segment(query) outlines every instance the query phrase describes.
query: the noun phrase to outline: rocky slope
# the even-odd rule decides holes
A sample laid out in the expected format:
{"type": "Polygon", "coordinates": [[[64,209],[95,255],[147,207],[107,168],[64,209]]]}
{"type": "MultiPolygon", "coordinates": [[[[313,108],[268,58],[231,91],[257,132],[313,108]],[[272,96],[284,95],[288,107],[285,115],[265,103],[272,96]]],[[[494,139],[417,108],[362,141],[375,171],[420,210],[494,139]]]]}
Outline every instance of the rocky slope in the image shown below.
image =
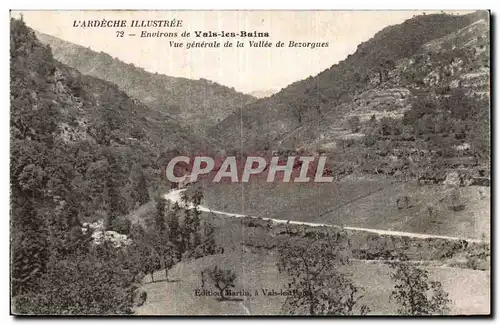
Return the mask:
{"type": "Polygon", "coordinates": [[[401,24],[385,28],[368,41],[359,45],[357,51],[338,64],[313,77],[294,83],[273,96],[254,102],[235,112],[210,131],[214,136],[219,135],[221,140],[240,138],[240,126],[243,127],[243,141],[246,148],[263,148],[283,145],[291,147],[308,146],[341,129],[343,124],[351,115],[358,115],[364,120],[374,114],[378,118],[385,116],[400,117],[408,109],[415,90],[436,90],[444,92],[454,87],[469,88],[468,95],[488,96],[489,62],[489,18],[487,12],[477,12],[472,14],[460,16],[441,14],[418,16],[408,20],[401,24]]]}
{"type": "Polygon", "coordinates": [[[361,122],[366,122],[374,115],[377,121],[385,117],[399,119],[403,118],[405,112],[409,111],[413,100],[422,94],[431,92],[438,98],[444,98],[449,97],[451,92],[458,90],[463,90],[467,97],[488,101],[490,92],[490,72],[489,25],[487,19],[481,19],[455,32],[424,44],[416,54],[396,61],[394,67],[385,71],[387,78],[382,83],[375,74],[369,84],[370,89],[355,95],[350,102],[339,105],[336,110],[346,113],[341,118],[334,112],[326,115],[326,122],[318,129],[315,124],[310,127],[321,132],[319,136],[324,139],[323,144],[328,144],[329,140],[336,141],[335,130],[340,126],[345,125],[348,120],[354,116],[358,116],[361,122]]]}

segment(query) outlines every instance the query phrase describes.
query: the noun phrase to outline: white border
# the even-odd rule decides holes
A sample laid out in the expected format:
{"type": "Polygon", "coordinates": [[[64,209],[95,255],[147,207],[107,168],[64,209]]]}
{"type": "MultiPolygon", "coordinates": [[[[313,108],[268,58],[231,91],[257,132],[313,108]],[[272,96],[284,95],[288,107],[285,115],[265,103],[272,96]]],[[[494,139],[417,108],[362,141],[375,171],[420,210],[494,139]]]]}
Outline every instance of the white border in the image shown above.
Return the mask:
{"type": "MultiPolygon", "coordinates": [[[[6,6],[1,17],[5,19],[1,25],[3,30],[0,34],[2,47],[2,75],[1,100],[0,119],[2,126],[0,130],[0,144],[2,155],[0,170],[0,202],[2,209],[3,227],[0,227],[2,241],[0,248],[2,265],[1,270],[2,287],[0,292],[1,324],[9,324],[14,322],[13,316],[9,316],[10,311],[9,288],[9,164],[9,54],[9,20],[8,9],[96,9],[309,9],[362,10],[379,9],[404,9],[435,10],[447,9],[451,10],[492,9],[492,14],[497,14],[500,1],[444,1],[420,0],[416,2],[390,1],[386,0],[372,1],[356,1],[334,2],[317,0],[276,2],[271,4],[269,0],[254,0],[246,2],[228,1],[192,1],[186,0],[175,2],[161,2],[148,0],[134,1],[107,1],[89,0],[79,3],[71,1],[44,0],[39,2],[31,1],[17,1],[10,0],[1,3],[6,6]]],[[[117,323],[132,321],[128,319],[88,319],[78,321],[84,323],[100,323],[105,321],[117,323]]],[[[293,321],[289,319],[252,319],[250,323],[285,322],[293,321]]],[[[343,322],[347,320],[339,319],[323,319],[319,320],[297,319],[300,323],[322,321],[343,322]]],[[[189,319],[160,319],[170,323],[204,321],[189,319]]],[[[42,320],[48,322],[60,321],[67,322],[68,319],[52,319],[42,320]]],[[[235,322],[236,318],[211,320],[218,321],[235,322]]],[[[495,117],[495,123],[498,128],[500,118],[498,112],[495,117]]],[[[500,139],[495,137],[495,153],[500,139]]],[[[498,94],[498,83],[495,83],[495,94],[498,94]]],[[[148,318],[134,321],[146,323],[148,318]]],[[[496,37],[494,41],[494,53],[496,53],[496,37]]],[[[494,266],[498,268],[498,255],[494,266]]],[[[428,319],[428,321],[435,322],[440,320],[428,319]]],[[[498,239],[496,244],[492,251],[498,247],[498,239]]],[[[364,320],[350,320],[358,323],[364,320]]],[[[496,76],[497,69],[491,73],[496,76]]],[[[490,308],[495,311],[496,304],[490,308]]],[[[40,319],[31,319],[30,321],[40,321],[40,319]]],[[[495,193],[495,202],[499,193],[495,193]]],[[[498,171],[498,163],[494,168],[498,171]]]]}

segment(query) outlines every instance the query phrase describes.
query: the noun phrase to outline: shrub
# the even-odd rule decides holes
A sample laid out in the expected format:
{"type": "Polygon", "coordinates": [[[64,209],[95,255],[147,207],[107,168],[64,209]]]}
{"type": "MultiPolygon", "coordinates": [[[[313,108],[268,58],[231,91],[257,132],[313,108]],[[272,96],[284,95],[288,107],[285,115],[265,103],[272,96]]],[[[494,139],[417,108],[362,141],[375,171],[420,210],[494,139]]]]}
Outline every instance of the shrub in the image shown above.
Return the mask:
{"type": "Polygon", "coordinates": [[[443,290],[440,282],[436,281],[430,281],[428,275],[428,271],[411,264],[403,261],[398,263],[390,263],[389,266],[391,269],[391,279],[395,282],[394,287],[391,293],[391,299],[394,299],[399,305],[398,313],[402,315],[423,315],[446,314],[449,310],[448,306],[451,302],[448,298],[448,294],[443,290]]]}
{"type": "Polygon", "coordinates": [[[213,269],[207,268],[203,270],[203,274],[207,275],[209,279],[219,291],[221,300],[226,300],[225,293],[227,289],[231,287],[235,287],[235,281],[237,277],[236,273],[231,269],[223,269],[216,266],[213,269]]]}

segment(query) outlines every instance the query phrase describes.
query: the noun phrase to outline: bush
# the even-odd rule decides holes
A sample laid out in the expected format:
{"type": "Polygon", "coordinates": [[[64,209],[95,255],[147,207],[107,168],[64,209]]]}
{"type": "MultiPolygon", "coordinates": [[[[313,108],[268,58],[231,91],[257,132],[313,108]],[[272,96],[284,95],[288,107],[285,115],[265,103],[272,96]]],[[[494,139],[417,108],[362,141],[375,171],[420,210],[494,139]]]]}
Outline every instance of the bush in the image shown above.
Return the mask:
{"type": "Polygon", "coordinates": [[[361,124],[358,116],[353,116],[348,119],[348,123],[349,127],[353,133],[357,133],[360,129],[361,124]]]}
{"type": "Polygon", "coordinates": [[[463,197],[462,197],[459,189],[457,188],[452,188],[447,191],[446,197],[448,204],[448,208],[451,210],[456,211],[460,211],[464,210],[466,205],[465,204],[463,197]]]}
{"type": "Polygon", "coordinates": [[[410,206],[410,200],[409,196],[405,195],[399,195],[396,200],[396,204],[398,209],[408,209],[410,206]]]}
{"type": "Polygon", "coordinates": [[[131,225],[131,221],[126,217],[118,217],[112,220],[111,229],[119,233],[127,235],[130,233],[131,225]]]}
{"type": "Polygon", "coordinates": [[[349,253],[347,249],[349,241],[344,233],[337,233],[327,230],[306,231],[308,239],[304,241],[297,241],[282,243],[279,250],[278,270],[289,277],[288,287],[294,295],[288,295],[283,307],[284,314],[305,315],[352,315],[358,307],[360,314],[366,314],[370,309],[366,306],[358,303],[363,294],[361,288],[357,287],[351,278],[339,271],[340,267],[349,262],[348,257],[349,253]]]}
{"type": "Polygon", "coordinates": [[[132,314],[134,292],[137,287],[134,283],[135,275],[114,260],[105,260],[90,255],[73,260],[61,260],[54,264],[40,280],[42,284],[40,291],[19,295],[13,302],[13,309],[15,314],[58,315],[97,315],[132,314]]]}
{"type": "Polygon", "coordinates": [[[451,302],[448,298],[448,294],[443,290],[440,281],[429,281],[428,271],[411,264],[404,262],[390,263],[389,266],[391,269],[391,279],[395,282],[394,287],[391,293],[391,297],[399,306],[398,313],[401,315],[413,315],[417,316],[426,315],[445,314],[450,311],[448,306],[451,302]]]}
{"type": "Polygon", "coordinates": [[[363,139],[363,142],[365,146],[371,147],[375,145],[379,139],[379,137],[377,134],[373,133],[369,133],[365,135],[363,139]]]}
{"type": "Polygon", "coordinates": [[[220,292],[220,299],[224,300],[228,299],[225,296],[226,290],[232,287],[235,287],[235,281],[237,277],[236,273],[231,269],[223,269],[216,266],[212,269],[206,267],[201,274],[207,274],[208,278],[220,292]]]}

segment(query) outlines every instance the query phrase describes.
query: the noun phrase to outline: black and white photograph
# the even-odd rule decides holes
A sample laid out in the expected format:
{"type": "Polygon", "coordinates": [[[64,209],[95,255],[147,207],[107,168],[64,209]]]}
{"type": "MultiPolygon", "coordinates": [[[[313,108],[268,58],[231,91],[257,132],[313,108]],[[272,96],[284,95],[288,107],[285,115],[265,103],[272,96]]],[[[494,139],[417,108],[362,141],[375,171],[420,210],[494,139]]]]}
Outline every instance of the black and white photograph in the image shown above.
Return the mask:
{"type": "Polygon", "coordinates": [[[491,168],[491,12],[483,10],[10,10],[10,122],[9,218],[10,314],[19,316],[491,316],[492,173],[491,168]]]}

